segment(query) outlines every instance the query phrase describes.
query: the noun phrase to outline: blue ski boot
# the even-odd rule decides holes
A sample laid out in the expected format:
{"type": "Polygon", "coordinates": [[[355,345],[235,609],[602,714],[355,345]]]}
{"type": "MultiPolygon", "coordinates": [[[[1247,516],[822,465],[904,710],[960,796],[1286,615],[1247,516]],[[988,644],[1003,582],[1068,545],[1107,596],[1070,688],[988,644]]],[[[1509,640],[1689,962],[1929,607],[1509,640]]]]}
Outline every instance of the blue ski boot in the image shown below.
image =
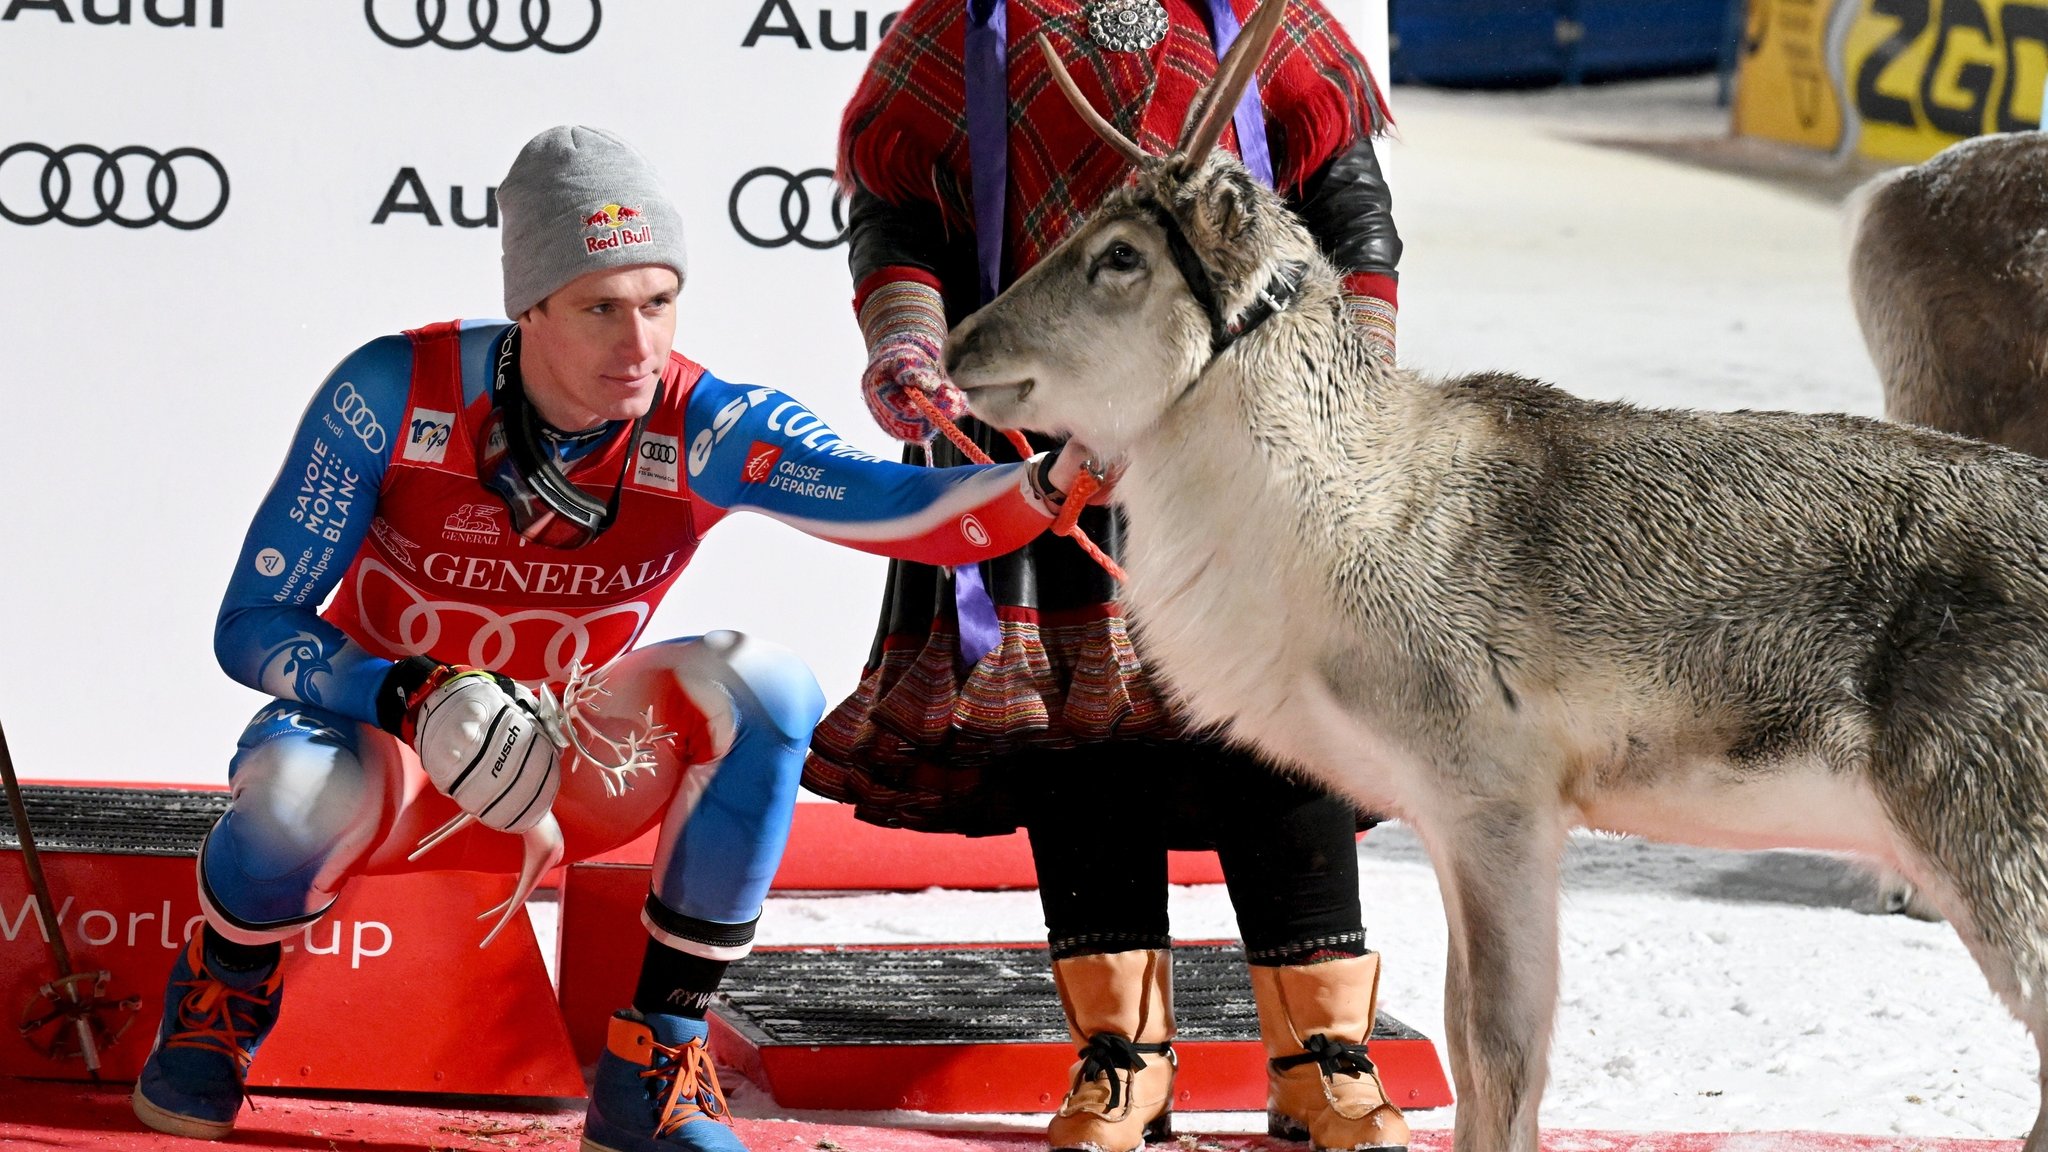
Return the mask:
{"type": "Polygon", "coordinates": [[[581,1148],[587,1152],[747,1152],[729,1122],[726,1105],[707,1046],[708,1026],[705,1020],[661,1014],[645,1015],[631,1008],[615,1013],[610,1022],[605,1051],[600,1059],[590,1097],[581,1148]]]}
{"type": "Polygon", "coordinates": [[[258,1046],[276,1021],[281,1000],[281,976],[277,967],[245,973],[209,970],[204,957],[204,929],[193,933],[170,974],[163,1019],[156,1041],[131,1095],[132,1110],[143,1123],[159,1132],[215,1140],[230,1134],[243,1101],[245,1073],[258,1046]]]}

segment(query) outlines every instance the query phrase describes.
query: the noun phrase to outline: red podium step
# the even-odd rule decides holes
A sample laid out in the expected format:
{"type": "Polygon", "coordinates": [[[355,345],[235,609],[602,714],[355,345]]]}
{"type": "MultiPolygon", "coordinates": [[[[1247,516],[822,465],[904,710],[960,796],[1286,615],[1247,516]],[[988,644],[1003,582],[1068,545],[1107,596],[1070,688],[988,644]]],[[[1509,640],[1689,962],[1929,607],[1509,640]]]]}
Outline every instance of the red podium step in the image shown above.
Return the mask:
{"type": "MultiPolygon", "coordinates": [[[[250,1084],[264,1087],[555,1096],[581,1095],[583,1085],[546,969],[523,912],[488,950],[477,947],[487,926],[474,918],[509,894],[511,877],[438,872],[358,879],[330,914],[285,943],[286,1004],[279,1023],[250,1070],[250,1084]]],[[[126,1033],[104,1053],[103,1077],[117,1080],[136,1076],[160,1023],[166,979],[186,935],[200,920],[193,861],[197,843],[218,812],[215,795],[127,789],[24,789],[56,908],[55,919],[77,970],[107,970],[109,999],[136,997],[141,1005],[126,1033]]],[[[42,923],[35,914],[11,824],[0,824],[0,1023],[0,1076],[83,1079],[87,1070],[77,1059],[55,1062],[21,1037],[15,1022],[54,973],[42,923]]]]}
{"type": "MultiPolygon", "coordinates": [[[[800,1109],[870,1110],[903,1109],[939,1113],[1050,1112],[1057,1108],[1074,1056],[1043,946],[939,946],[761,950],[730,971],[714,1016],[713,1051],[720,1059],[770,1091],[778,1106],[800,1109]]],[[[1263,1111],[1268,1077],[1245,962],[1237,944],[1178,944],[1174,950],[1174,1005],[1178,1026],[1176,1108],[1185,1111],[1263,1111]]],[[[1412,1111],[1448,1105],[1453,1097],[1431,1041],[1382,1011],[1367,1047],[1395,1104],[1412,1111]]]]}
{"type": "MultiPolygon", "coordinates": [[[[906,1110],[948,1113],[1053,1111],[1073,1058],[1043,945],[766,948],[731,966],[714,1016],[713,1049],[718,1058],[768,1090],[783,1109],[906,1110]]],[[[647,869],[614,863],[572,865],[563,889],[557,969],[563,1013],[579,1058],[594,1063],[603,1043],[603,1023],[612,1009],[630,1000],[641,952],[638,912],[647,889],[647,869]]],[[[1264,1058],[1241,952],[1232,944],[1176,947],[1175,1000],[1180,1027],[1179,1107],[1190,1110],[1264,1109],[1264,1058]]],[[[1435,1108],[1452,1102],[1449,1086],[1432,1042],[1383,1012],[1368,1048],[1403,1109],[1435,1108]]]]}
{"type": "MultiPolygon", "coordinates": [[[[287,1010],[249,1073],[252,1087],[541,1096],[581,1095],[580,1067],[595,1063],[609,1012],[629,1001],[645,938],[637,917],[650,882],[646,863],[582,863],[565,870],[556,990],[522,919],[486,950],[476,916],[505,896],[511,877],[447,871],[358,878],[333,912],[286,943],[287,1010]]],[[[1047,1111],[1071,1056],[1041,948],[975,948],[766,950],[734,967],[714,1037],[720,1058],[758,1080],[785,1108],[1047,1111]],[[966,987],[997,996],[993,1012],[944,1001],[966,987]],[[922,1031],[910,1036],[889,1026],[921,1012],[922,1031]],[[885,995],[871,979],[896,972],[885,995]]],[[[187,933],[200,921],[192,859],[226,801],[222,792],[43,785],[24,790],[57,906],[55,919],[78,969],[111,972],[106,995],[140,1002],[127,1035],[104,1053],[104,1077],[134,1077],[158,1027],[165,978],[187,933]]],[[[974,841],[871,828],[840,806],[804,805],[780,887],[1028,886],[1031,862],[1021,837],[974,841]]],[[[1183,1108],[1221,1110],[1263,1107],[1259,1053],[1242,960],[1182,949],[1183,1108]],[[1207,1008],[1195,988],[1220,988],[1207,1008]]],[[[10,828],[0,823],[0,996],[25,1006],[54,972],[10,828]]],[[[1371,1045],[1402,1105],[1422,1109],[1450,1100],[1430,1041],[1386,1019],[1371,1045]]],[[[83,1079],[82,1063],[55,1063],[9,1028],[0,1040],[0,1077],[83,1079]]],[[[1175,879],[1203,880],[1214,855],[1179,856],[1175,879]]]]}

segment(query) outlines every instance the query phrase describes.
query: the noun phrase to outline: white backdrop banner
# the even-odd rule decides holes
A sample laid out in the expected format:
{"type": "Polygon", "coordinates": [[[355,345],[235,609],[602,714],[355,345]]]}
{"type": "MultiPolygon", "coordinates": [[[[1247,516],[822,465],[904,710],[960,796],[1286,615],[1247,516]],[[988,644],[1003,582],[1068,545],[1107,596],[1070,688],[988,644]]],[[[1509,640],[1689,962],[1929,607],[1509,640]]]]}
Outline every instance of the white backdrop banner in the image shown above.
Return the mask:
{"type": "MultiPolygon", "coordinates": [[[[581,122],[618,131],[652,158],[685,218],[692,270],[681,301],[679,348],[728,379],[776,386],[804,400],[855,444],[894,457],[857,396],[863,354],[850,311],[841,204],[829,180],[839,112],[898,4],[808,0],[0,0],[0,393],[7,407],[0,473],[0,712],[21,773],[32,778],[220,783],[236,735],[261,698],[220,673],[210,647],[214,615],[243,533],[313,389],[345,354],[373,337],[446,318],[495,316],[501,308],[494,186],[523,142],[549,125],[581,122]]],[[[648,628],[649,639],[734,627],[787,644],[806,657],[834,702],[856,684],[878,613],[884,562],[810,540],[758,517],[735,517],[715,531],[648,628]]],[[[1333,6],[1385,76],[1385,0],[1338,0],[1333,6]]]]}

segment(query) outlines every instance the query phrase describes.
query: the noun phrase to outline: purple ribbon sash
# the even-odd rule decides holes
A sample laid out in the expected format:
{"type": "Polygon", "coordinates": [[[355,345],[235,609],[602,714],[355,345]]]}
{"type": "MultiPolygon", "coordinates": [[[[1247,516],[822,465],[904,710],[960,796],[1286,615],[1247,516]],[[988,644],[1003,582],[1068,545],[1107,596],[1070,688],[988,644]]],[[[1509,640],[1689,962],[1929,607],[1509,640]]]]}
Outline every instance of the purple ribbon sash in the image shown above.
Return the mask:
{"type": "MultiPolygon", "coordinates": [[[[966,0],[964,66],[970,173],[975,220],[979,300],[984,306],[1001,291],[1006,213],[1008,120],[1007,63],[1007,17],[1005,0],[966,0]]],[[[978,563],[954,567],[954,594],[959,634],[958,664],[964,671],[994,650],[1001,638],[996,612],[978,563]]],[[[1249,83],[1233,116],[1241,158],[1254,177],[1271,188],[1274,180],[1262,102],[1256,78],[1249,83]]],[[[1207,0],[1213,48],[1219,61],[1242,30],[1230,0],[1207,0]]]]}
{"type": "MultiPolygon", "coordinates": [[[[970,172],[976,229],[979,304],[986,305],[1000,293],[1007,184],[1007,18],[1004,0],[968,0],[964,53],[970,172]]],[[[958,639],[957,666],[964,671],[999,646],[1000,632],[996,611],[978,562],[953,568],[958,639]]]]}
{"type": "MultiPolygon", "coordinates": [[[[1269,188],[1275,184],[1258,81],[1255,74],[1247,84],[1233,116],[1241,160],[1254,177],[1269,188]]],[[[1208,0],[1211,17],[1212,43],[1219,62],[1240,34],[1241,25],[1229,0],[1208,0]]],[[[1281,0],[1265,0],[1276,3],[1281,0]]]]}

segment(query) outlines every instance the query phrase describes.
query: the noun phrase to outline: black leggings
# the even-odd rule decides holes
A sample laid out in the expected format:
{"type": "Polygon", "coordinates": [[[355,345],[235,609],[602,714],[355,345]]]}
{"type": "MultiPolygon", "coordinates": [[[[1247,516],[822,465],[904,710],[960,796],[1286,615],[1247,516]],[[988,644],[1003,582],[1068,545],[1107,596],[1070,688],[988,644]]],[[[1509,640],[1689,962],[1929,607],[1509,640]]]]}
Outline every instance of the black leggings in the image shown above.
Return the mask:
{"type": "Polygon", "coordinates": [[[1355,846],[1357,811],[1350,803],[1267,766],[1255,757],[1210,744],[1132,744],[1093,745],[1047,758],[1027,803],[1027,823],[1053,958],[1169,946],[1167,859],[1168,846],[1215,846],[1249,962],[1270,965],[1306,962],[1312,956],[1353,956],[1365,953],[1355,846]]]}

